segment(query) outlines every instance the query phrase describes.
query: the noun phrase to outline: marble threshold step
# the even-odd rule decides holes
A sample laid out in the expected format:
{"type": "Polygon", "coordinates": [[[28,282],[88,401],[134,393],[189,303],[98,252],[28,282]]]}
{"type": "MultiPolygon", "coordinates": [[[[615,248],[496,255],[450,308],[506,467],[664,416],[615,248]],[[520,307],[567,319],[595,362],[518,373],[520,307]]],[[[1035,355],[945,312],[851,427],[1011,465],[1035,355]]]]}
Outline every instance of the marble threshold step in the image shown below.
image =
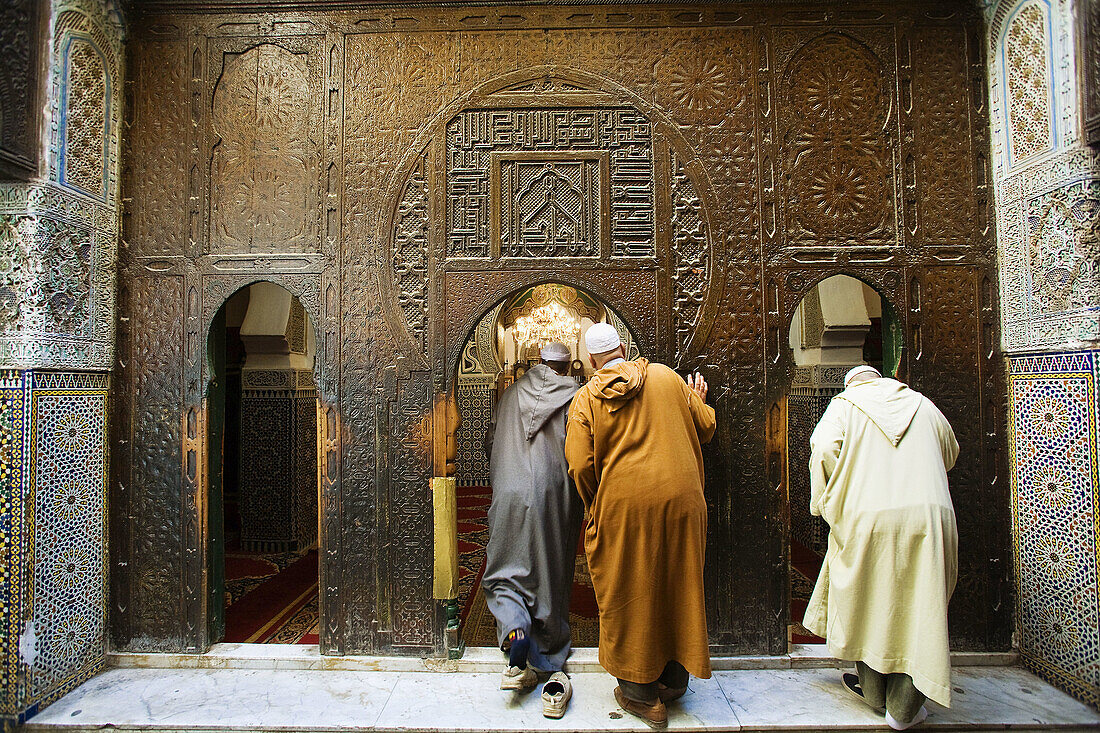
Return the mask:
{"type": "MultiPolygon", "coordinates": [[[[349,731],[389,731],[395,733],[430,731],[649,731],[642,722],[619,709],[613,698],[614,679],[603,672],[573,673],[574,698],[565,716],[558,721],[542,717],[539,691],[520,693],[499,691],[500,672],[321,671],[298,669],[168,669],[109,668],[31,719],[24,728],[27,733],[89,733],[102,730],[219,733],[271,732],[334,733],[349,731]]],[[[839,670],[827,668],[771,668],[716,671],[710,680],[692,680],[690,692],[670,707],[670,731],[854,731],[887,730],[883,718],[841,688],[839,670]]],[[[929,702],[930,718],[916,730],[1021,731],[1069,731],[1100,730],[1100,714],[1015,666],[968,666],[953,671],[953,705],[949,710],[929,702]]]]}
{"type": "MultiPolygon", "coordinates": [[[[242,669],[419,672],[500,672],[504,655],[495,647],[468,647],[460,659],[454,660],[433,658],[366,656],[321,656],[318,645],[218,643],[206,654],[173,654],[122,652],[108,654],[108,665],[117,668],[242,669]]],[[[714,670],[846,668],[852,664],[832,658],[823,645],[792,645],[789,654],[773,656],[732,656],[711,658],[714,670]]],[[[1013,665],[1017,660],[1016,652],[954,652],[951,661],[954,667],[1013,665]]],[[[569,673],[604,672],[598,661],[596,647],[574,648],[566,668],[569,673]]]]}

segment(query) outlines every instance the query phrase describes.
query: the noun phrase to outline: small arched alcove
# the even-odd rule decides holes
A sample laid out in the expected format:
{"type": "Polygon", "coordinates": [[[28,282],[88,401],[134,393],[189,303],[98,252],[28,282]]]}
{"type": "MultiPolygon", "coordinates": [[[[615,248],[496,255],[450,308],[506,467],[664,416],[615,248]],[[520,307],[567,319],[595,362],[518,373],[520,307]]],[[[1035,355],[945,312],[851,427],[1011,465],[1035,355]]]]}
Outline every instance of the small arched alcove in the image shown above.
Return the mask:
{"type": "Polygon", "coordinates": [[[844,374],[856,364],[870,364],[889,376],[896,376],[903,361],[904,333],[901,323],[889,301],[865,281],[842,273],[825,278],[808,290],[792,313],[786,339],[793,376],[786,394],[772,406],[767,423],[769,459],[769,473],[778,478],[779,489],[788,506],[790,605],[790,638],[793,643],[817,643],[822,642],[802,626],[802,619],[827,547],[828,524],[809,513],[810,483],[808,468],[811,433],[834,395],[842,391],[844,374]]]}
{"type": "MultiPolygon", "coordinates": [[[[466,339],[453,373],[453,391],[461,420],[453,437],[457,499],[458,577],[458,609],[462,638],[467,646],[496,647],[495,621],[487,606],[480,585],[485,566],[485,550],[488,539],[487,512],[492,499],[485,436],[501,394],[539,360],[539,345],[550,340],[562,341],[571,351],[569,375],[582,385],[593,373],[582,334],[594,323],[607,322],[616,327],[626,343],[628,359],[641,356],[638,339],[626,322],[600,298],[580,287],[560,282],[545,282],[510,293],[486,310],[466,339]]],[[[573,647],[598,645],[598,613],[582,544],[577,547],[570,607],[573,647]]]]}
{"type": "Polygon", "coordinates": [[[209,364],[207,481],[209,602],[208,625],[210,641],[317,644],[319,632],[318,565],[318,498],[316,336],[311,318],[297,297],[272,282],[255,282],[230,296],[213,317],[208,337],[209,364]]]}

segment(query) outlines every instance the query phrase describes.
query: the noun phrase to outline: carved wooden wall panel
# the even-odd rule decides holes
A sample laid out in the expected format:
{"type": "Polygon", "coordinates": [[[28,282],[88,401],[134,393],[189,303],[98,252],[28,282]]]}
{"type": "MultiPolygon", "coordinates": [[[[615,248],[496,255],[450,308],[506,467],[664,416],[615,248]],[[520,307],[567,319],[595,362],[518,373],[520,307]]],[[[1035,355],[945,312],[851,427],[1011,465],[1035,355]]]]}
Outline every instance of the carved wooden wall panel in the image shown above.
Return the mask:
{"type": "Polygon", "coordinates": [[[781,178],[786,205],[786,246],[829,245],[840,242],[859,242],[863,244],[891,244],[895,237],[889,115],[892,106],[891,89],[883,62],[863,44],[848,35],[824,34],[810,40],[793,54],[779,80],[779,110],[781,178]]]}
{"type": "MultiPolygon", "coordinates": [[[[322,648],[327,652],[440,653],[443,644],[441,607],[431,599],[431,477],[442,429],[432,421],[432,401],[450,385],[463,345],[474,326],[508,294],[541,282],[563,281],[592,291],[629,324],[646,355],[707,373],[720,421],[717,437],[706,450],[709,525],[707,578],[712,641],[723,652],[782,653],[786,648],[787,579],[785,507],[765,463],[765,416],[791,383],[787,329],[799,297],[827,275],[846,271],[870,282],[898,308],[913,340],[906,366],[956,417],[961,435],[981,446],[954,475],[961,510],[1005,503],[993,489],[996,439],[973,417],[998,400],[994,354],[983,346],[995,328],[983,289],[990,271],[984,126],[984,99],[974,88],[984,60],[970,41],[979,21],[953,6],[837,5],[811,6],[510,8],[436,9],[139,17],[130,56],[135,83],[128,169],[134,204],[127,225],[133,242],[127,280],[135,293],[159,279],[171,282],[186,326],[175,326],[176,432],[141,440],[180,439],[158,482],[175,472],[177,516],[158,536],[158,560],[201,585],[202,529],[189,519],[202,503],[202,478],[188,477],[188,424],[202,410],[205,334],[214,311],[237,287],[259,278],[283,283],[300,296],[318,327],[322,407],[322,648]]],[[[1004,647],[1009,621],[996,610],[1004,545],[985,513],[975,512],[963,525],[966,575],[954,605],[959,644],[1004,647]]],[[[184,589],[156,587],[125,571],[116,585],[145,608],[174,607],[186,627],[135,615],[123,646],[203,647],[201,610],[184,589]]],[[[128,344],[141,375],[148,361],[141,297],[129,296],[128,344]]],[[[121,408],[132,422],[153,404],[132,378],[121,408]]],[[[148,445],[119,462],[122,477],[140,470],[148,445]]],[[[136,567],[149,567],[153,547],[134,547],[136,567]]],[[[142,488],[129,501],[157,504],[142,488]]]]}
{"type": "MultiPolygon", "coordinates": [[[[977,217],[974,183],[975,158],[972,147],[969,104],[972,81],[984,88],[984,80],[970,79],[966,53],[967,39],[966,28],[931,26],[914,29],[912,42],[907,51],[912,57],[913,130],[915,145],[909,150],[916,158],[915,169],[918,201],[912,230],[923,245],[937,250],[947,245],[973,246],[977,217]]],[[[954,257],[954,251],[948,248],[944,253],[950,258],[954,257]]]]}
{"type": "Polygon", "coordinates": [[[37,174],[38,156],[39,110],[41,74],[39,56],[43,33],[43,3],[38,0],[13,0],[4,3],[0,11],[0,104],[0,175],[25,179],[37,174]]]}
{"type": "Polygon", "coordinates": [[[288,252],[318,249],[316,214],[318,161],[310,129],[315,126],[313,93],[318,80],[311,77],[309,57],[304,50],[295,52],[273,43],[264,43],[239,53],[223,52],[223,67],[214,92],[211,118],[214,136],[210,194],[211,202],[209,251],[221,253],[256,252],[288,252]]]}
{"type": "Polygon", "coordinates": [[[1077,13],[1077,47],[1081,51],[1082,85],[1080,97],[1083,101],[1083,111],[1086,143],[1095,146],[1100,146],[1100,0],[1082,0],[1077,13]]]}
{"type": "Polygon", "coordinates": [[[167,25],[150,29],[151,38],[145,43],[131,45],[128,50],[130,87],[141,92],[129,95],[130,130],[125,142],[128,154],[124,161],[124,186],[132,203],[126,207],[126,239],[130,256],[181,255],[189,251],[191,198],[197,197],[200,174],[197,164],[192,170],[190,158],[192,108],[188,84],[192,71],[190,55],[178,29],[167,25]]]}
{"type": "Polygon", "coordinates": [[[177,276],[135,277],[126,282],[121,298],[128,320],[122,335],[120,389],[126,397],[118,404],[117,451],[112,504],[129,509],[128,522],[115,522],[112,543],[115,570],[113,618],[116,642],[127,648],[152,650],[181,649],[185,646],[181,615],[183,549],[182,498],[184,298],[182,278],[177,276]]]}

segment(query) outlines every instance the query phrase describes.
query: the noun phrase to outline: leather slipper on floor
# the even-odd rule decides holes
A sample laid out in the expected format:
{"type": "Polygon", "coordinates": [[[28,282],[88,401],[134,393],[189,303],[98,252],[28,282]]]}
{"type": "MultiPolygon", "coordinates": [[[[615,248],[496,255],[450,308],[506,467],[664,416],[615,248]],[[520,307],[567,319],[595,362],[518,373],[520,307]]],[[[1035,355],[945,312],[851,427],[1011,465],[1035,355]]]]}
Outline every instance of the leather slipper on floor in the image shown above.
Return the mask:
{"type": "Polygon", "coordinates": [[[880,713],[885,712],[885,707],[877,707],[870,704],[866,699],[861,688],[858,675],[853,673],[844,673],[842,676],[842,682],[843,686],[851,695],[876,711],[880,713]]]}
{"type": "Polygon", "coordinates": [[[681,688],[672,688],[667,686],[662,683],[658,683],[658,695],[661,702],[667,704],[678,699],[684,695],[689,687],[685,686],[681,688]]]}

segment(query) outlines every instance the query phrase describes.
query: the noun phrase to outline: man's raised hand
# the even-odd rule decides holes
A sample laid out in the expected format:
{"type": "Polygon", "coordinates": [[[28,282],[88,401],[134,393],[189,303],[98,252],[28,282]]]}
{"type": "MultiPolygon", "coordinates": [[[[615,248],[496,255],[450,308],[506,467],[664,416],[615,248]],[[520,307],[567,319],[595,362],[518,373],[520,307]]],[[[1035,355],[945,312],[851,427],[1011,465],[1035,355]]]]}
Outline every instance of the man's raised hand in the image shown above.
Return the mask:
{"type": "Polygon", "coordinates": [[[685,378],[688,385],[700,398],[705,403],[708,390],[708,386],[701,373],[697,371],[693,375],[689,375],[685,378]]]}

